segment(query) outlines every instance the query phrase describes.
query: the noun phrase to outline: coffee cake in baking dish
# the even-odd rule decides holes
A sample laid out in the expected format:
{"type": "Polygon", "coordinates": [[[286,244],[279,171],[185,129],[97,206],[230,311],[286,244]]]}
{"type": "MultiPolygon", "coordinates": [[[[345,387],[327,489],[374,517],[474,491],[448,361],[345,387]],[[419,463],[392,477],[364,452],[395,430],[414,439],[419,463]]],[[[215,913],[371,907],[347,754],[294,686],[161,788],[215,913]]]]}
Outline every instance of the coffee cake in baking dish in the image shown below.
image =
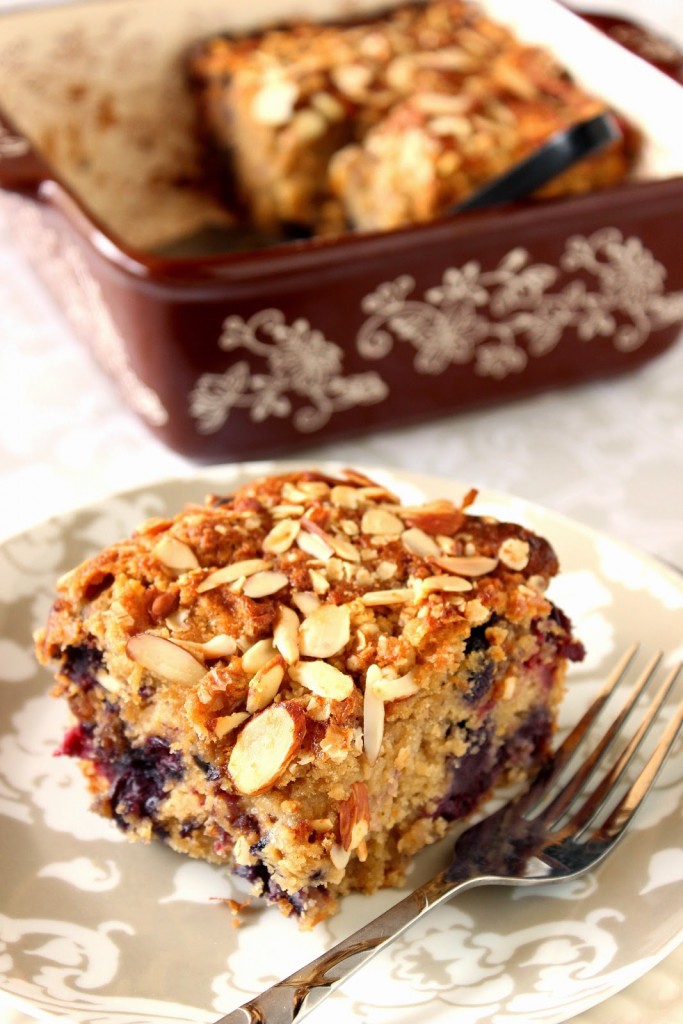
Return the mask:
{"type": "Polygon", "coordinates": [[[471,514],[472,492],[458,505],[446,500],[411,506],[358,472],[348,470],[336,478],[315,471],[291,473],[250,482],[230,496],[187,507],[173,518],[146,521],[130,538],[106,549],[63,577],[46,626],[36,636],[38,658],[56,669],[55,695],[67,698],[76,721],[63,740],[62,752],[80,759],[99,813],[114,819],[131,839],[160,839],[178,851],[222,865],[253,882],[253,889],[308,927],[334,912],[340,894],[401,883],[410,857],[480,805],[497,782],[526,777],[546,756],[568,661],[584,654],[566,617],[543,593],[559,565],[549,542],[519,526],[471,514]]]}
{"type": "MultiPolygon", "coordinates": [[[[325,234],[345,229],[386,229],[436,218],[488,181],[503,173],[557,132],[606,110],[605,103],[585,92],[545,49],[521,43],[508,28],[491,20],[470,0],[432,0],[395,7],[380,17],[347,25],[300,23],[245,37],[217,36],[204,41],[191,52],[190,71],[204,132],[214,150],[223,154],[225,171],[253,223],[269,230],[293,228],[325,234]]],[[[599,188],[623,180],[633,159],[634,137],[627,131],[622,139],[561,175],[552,185],[548,194],[570,194],[599,188]]]]}

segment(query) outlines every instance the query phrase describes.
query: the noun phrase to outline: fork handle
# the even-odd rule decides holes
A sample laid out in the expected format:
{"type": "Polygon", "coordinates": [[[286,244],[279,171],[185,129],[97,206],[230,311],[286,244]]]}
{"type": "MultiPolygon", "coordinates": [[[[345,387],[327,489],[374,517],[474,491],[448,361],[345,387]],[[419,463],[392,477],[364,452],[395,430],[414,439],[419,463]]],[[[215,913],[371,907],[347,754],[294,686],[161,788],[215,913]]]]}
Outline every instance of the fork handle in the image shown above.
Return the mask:
{"type": "Polygon", "coordinates": [[[462,890],[494,879],[478,875],[455,882],[448,880],[445,872],[436,876],[379,916],[294,973],[218,1020],[214,1024],[292,1024],[299,1021],[341,984],[411,925],[434,907],[462,890]]]}

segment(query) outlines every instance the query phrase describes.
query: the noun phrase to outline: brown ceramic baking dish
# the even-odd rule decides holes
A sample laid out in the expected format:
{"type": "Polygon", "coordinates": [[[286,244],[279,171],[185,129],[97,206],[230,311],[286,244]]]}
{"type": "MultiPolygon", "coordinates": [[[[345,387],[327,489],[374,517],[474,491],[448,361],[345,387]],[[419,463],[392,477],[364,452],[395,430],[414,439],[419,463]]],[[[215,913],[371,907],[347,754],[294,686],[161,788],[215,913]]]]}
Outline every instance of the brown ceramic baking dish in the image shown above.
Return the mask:
{"type": "MultiPolygon", "coordinates": [[[[209,32],[253,29],[307,8],[290,0],[255,0],[249,5],[227,5],[221,0],[103,1],[4,14],[0,47],[0,187],[17,239],[69,318],[74,329],[118,384],[125,399],[161,440],[180,452],[211,461],[253,458],[339,437],[408,423],[631,370],[672,345],[683,322],[683,148],[676,126],[683,123],[683,66],[677,52],[632,24],[605,17],[581,18],[549,0],[529,0],[512,12],[508,0],[489,0],[483,5],[526,37],[550,45],[578,78],[614,105],[642,131],[645,141],[643,162],[632,182],[579,198],[518,203],[503,209],[474,212],[396,231],[312,240],[247,252],[186,257],[157,254],[207,224],[220,223],[224,213],[194,185],[200,164],[182,66],[187,47],[209,32]]],[[[325,18],[377,9],[377,3],[309,0],[308,9],[325,18]]]]}

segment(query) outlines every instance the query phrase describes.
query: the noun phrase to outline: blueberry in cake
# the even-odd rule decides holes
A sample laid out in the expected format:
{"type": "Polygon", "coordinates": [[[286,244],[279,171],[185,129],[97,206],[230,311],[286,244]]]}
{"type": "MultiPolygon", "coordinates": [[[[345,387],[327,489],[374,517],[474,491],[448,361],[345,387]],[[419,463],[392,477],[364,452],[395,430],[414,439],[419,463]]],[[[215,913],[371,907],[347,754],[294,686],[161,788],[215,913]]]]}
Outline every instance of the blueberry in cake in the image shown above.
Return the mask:
{"type": "Polygon", "coordinates": [[[559,563],[549,543],[527,529],[470,512],[474,491],[458,505],[446,500],[406,506],[385,487],[349,469],[335,477],[312,470],[251,481],[230,497],[211,497],[171,518],[147,521],[129,538],[106,549],[62,577],[46,626],[35,636],[38,658],[56,669],[55,696],[67,698],[75,719],[60,749],[80,760],[98,812],[113,819],[131,840],[161,839],[177,851],[226,866],[307,928],[334,912],[341,894],[401,883],[411,856],[477,808],[498,782],[525,777],[546,758],[568,662],[584,655],[566,616],[543,594],[559,563]]]}
{"type": "MultiPolygon", "coordinates": [[[[524,158],[555,133],[607,110],[605,102],[587,92],[545,48],[526,44],[468,0],[431,0],[399,5],[381,15],[348,24],[301,22],[246,36],[214,36],[194,46],[189,58],[189,70],[202,134],[221,165],[223,181],[245,209],[250,221],[269,231],[297,229],[325,235],[347,229],[382,230],[434,219],[524,158]]],[[[565,172],[543,191],[547,195],[569,195],[617,184],[628,174],[638,147],[635,133],[622,122],[624,138],[565,172]]]]}

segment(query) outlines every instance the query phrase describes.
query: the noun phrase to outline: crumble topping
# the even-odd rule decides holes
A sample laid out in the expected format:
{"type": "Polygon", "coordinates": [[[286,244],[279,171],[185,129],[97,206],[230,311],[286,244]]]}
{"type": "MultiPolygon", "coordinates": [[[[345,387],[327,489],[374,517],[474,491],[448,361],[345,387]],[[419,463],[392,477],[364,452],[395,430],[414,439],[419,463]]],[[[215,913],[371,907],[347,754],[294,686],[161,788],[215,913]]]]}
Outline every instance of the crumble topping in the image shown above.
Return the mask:
{"type": "Polygon", "coordinates": [[[559,566],[548,542],[522,527],[470,513],[477,492],[469,491],[458,505],[444,499],[413,507],[355,470],[335,477],[312,470],[256,480],[228,498],[214,496],[167,519],[155,519],[63,577],[46,628],[36,637],[39,658],[57,665],[56,695],[67,696],[80,727],[64,748],[84,761],[99,811],[114,818],[133,839],[158,835],[179,851],[230,865],[307,926],[334,911],[337,893],[398,882],[412,852],[443,834],[450,821],[470,812],[503,774],[528,772],[546,749],[568,659],[582,656],[566,619],[542,593],[559,566]]]}

